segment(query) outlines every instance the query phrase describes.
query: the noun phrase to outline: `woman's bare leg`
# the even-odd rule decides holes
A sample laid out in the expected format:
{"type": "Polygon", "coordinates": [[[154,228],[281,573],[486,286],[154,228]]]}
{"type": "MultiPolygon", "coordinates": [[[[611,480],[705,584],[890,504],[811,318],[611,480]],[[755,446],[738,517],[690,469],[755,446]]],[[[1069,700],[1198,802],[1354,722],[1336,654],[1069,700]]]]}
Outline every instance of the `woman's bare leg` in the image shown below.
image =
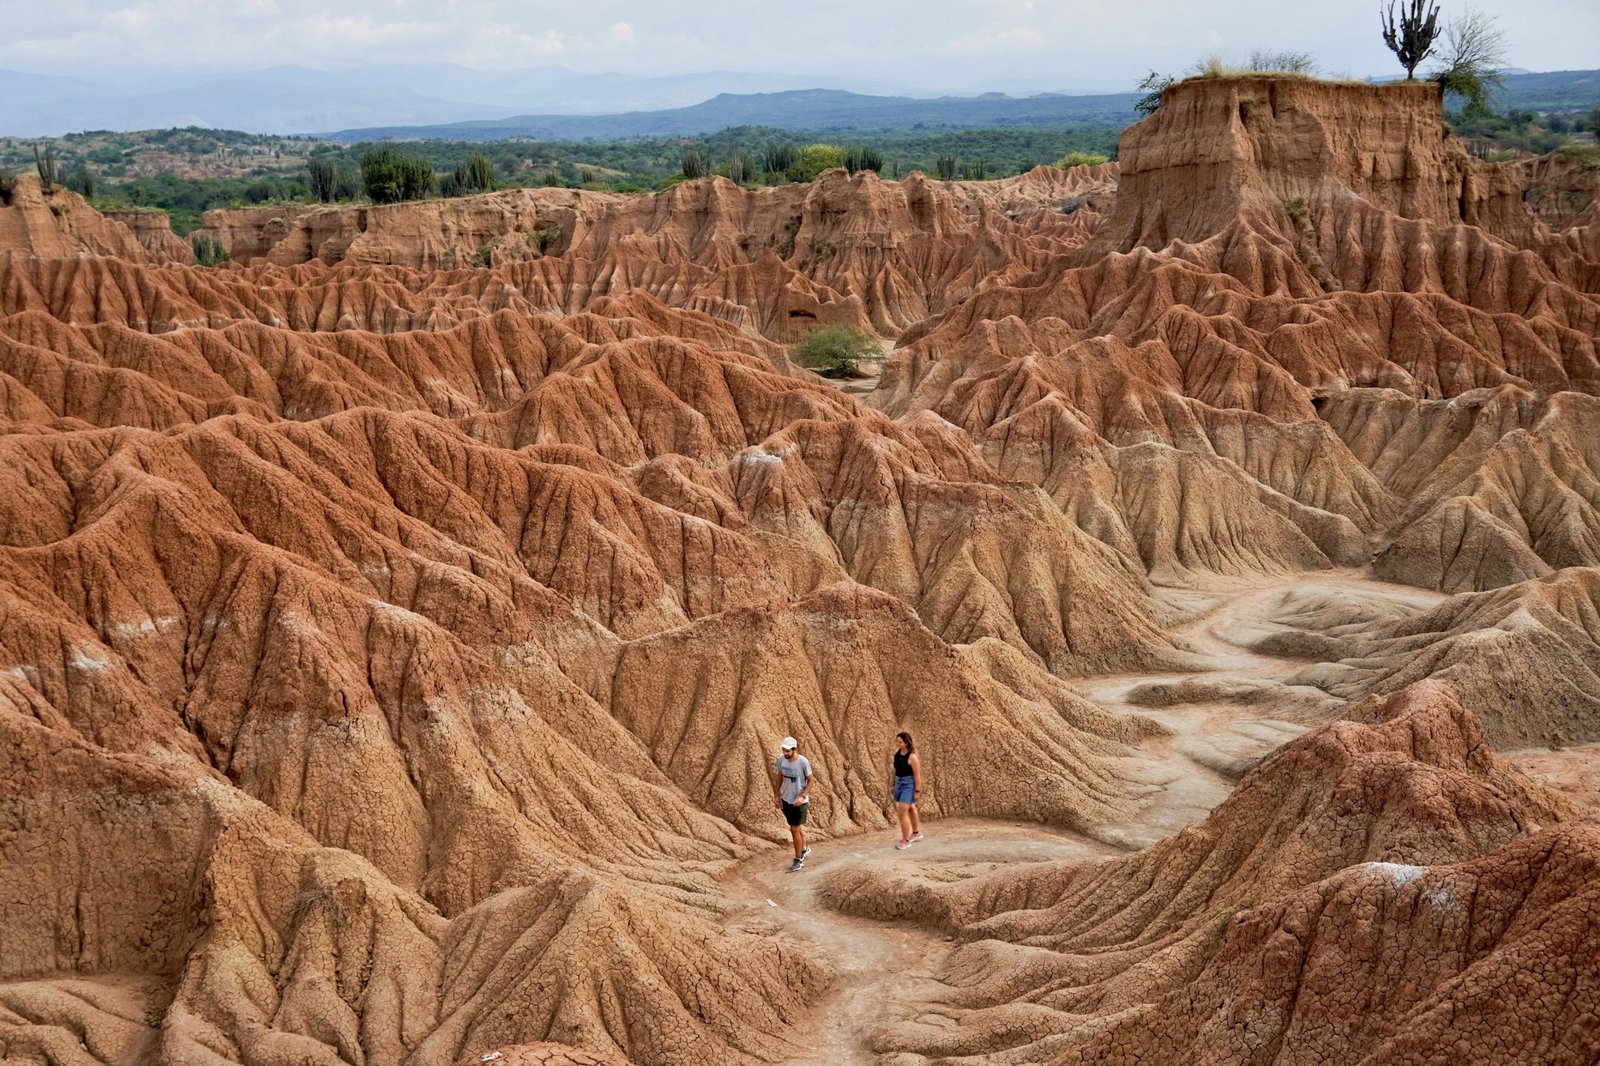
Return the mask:
{"type": "Polygon", "coordinates": [[[911,811],[911,804],[897,803],[897,811],[901,832],[901,840],[908,840],[913,832],[911,815],[907,812],[911,811]]]}
{"type": "Polygon", "coordinates": [[[920,821],[916,804],[905,805],[909,816],[908,820],[909,824],[910,832],[905,835],[907,840],[912,835],[920,832],[920,821]]]}

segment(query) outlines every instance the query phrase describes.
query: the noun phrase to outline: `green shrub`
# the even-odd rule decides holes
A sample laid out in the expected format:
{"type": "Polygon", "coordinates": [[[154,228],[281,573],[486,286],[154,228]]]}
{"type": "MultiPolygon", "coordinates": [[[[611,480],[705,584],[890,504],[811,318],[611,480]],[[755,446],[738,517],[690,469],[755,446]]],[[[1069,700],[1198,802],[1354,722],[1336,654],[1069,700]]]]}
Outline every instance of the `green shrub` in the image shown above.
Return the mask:
{"type": "Polygon", "coordinates": [[[774,142],[767,143],[761,153],[761,165],[764,172],[769,175],[781,175],[797,162],[799,157],[799,149],[791,142],[774,142]]]}
{"type": "Polygon", "coordinates": [[[1257,76],[1288,77],[1305,79],[1313,77],[1317,71],[1317,65],[1310,53],[1258,48],[1252,51],[1244,65],[1234,65],[1216,52],[1197,60],[1186,72],[1189,78],[1212,79],[1257,76]]]}
{"type": "Polygon", "coordinates": [[[1600,144],[1590,145],[1583,145],[1573,144],[1561,148],[1556,156],[1563,161],[1577,164],[1589,170],[1600,170],[1600,144]]]}
{"type": "Polygon", "coordinates": [[[313,197],[323,203],[333,202],[337,196],[339,181],[338,167],[331,161],[326,159],[310,159],[307,163],[307,184],[313,197]]]}
{"type": "Polygon", "coordinates": [[[705,176],[711,172],[712,165],[709,156],[697,149],[688,149],[681,155],[681,171],[686,179],[697,179],[705,176]]]}
{"type": "Polygon", "coordinates": [[[1159,108],[1164,91],[1174,83],[1175,79],[1169,75],[1164,76],[1153,70],[1136,87],[1145,93],[1134,105],[1134,111],[1147,116],[1152,114],[1159,108]]]}
{"type": "Polygon", "coordinates": [[[791,357],[800,365],[829,377],[861,377],[859,364],[861,360],[882,358],[882,348],[877,338],[869,333],[842,325],[833,324],[820,326],[809,333],[792,348],[791,357]]]}
{"type": "Polygon", "coordinates": [[[361,166],[362,179],[369,197],[375,204],[386,204],[423,198],[432,190],[434,183],[434,172],[426,162],[402,152],[386,142],[368,149],[363,156],[361,166]]]}
{"type": "Polygon", "coordinates": [[[1109,156],[1101,154],[1078,151],[1071,151],[1055,162],[1054,167],[1061,169],[1069,169],[1077,166],[1102,164],[1109,161],[1109,156]]]}
{"type": "Polygon", "coordinates": [[[537,248],[541,255],[548,254],[556,245],[560,241],[561,231],[558,225],[552,223],[532,233],[537,248]]]}
{"type": "Polygon", "coordinates": [[[360,194],[360,185],[357,174],[353,171],[337,167],[336,176],[335,200],[340,201],[355,200],[360,194]]]}
{"type": "Polygon", "coordinates": [[[496,186],[493,164],[483,153],[474,153],[462,164],[455,169],[455,177],[462,188],[470,191],[483,192],[494,191],[496,186]]]}
{"type": "Polygon", "coordinates": [[[65,184],[68,189],[79,194],[86,199],[92,199],[95,195],[96,188],[94,176],[85,166],[80,165],[65,179],[65,184]]]}
{"type": "Polygon", "coordinates": [[[844,156],[843,150],[836,146],[822,143],[815,143],[799,149],[795,161],[784,171],[790,180],[803,182],[813,180],[821,173],[826,170],[843,166],[844,156]]]}
{"type": "Polygon", "coordinates": [[[207,235],[196,235],[191,238],[191,245],[197,264],[204,267],[209,267],[217,265],[230,259],[230,254],[217,238],[207,235]]]}
{"type": "Polygon", "coordinates": [[[843,157],[843,165],[850,174],[854,174],[864,170],[869,170],[875,172],[881,172],[884,165],[884,158],[882,153],[876,149],[862,146],[851,146],[845,150],[843,157]]]}
{"type": "Polygon", "coordinates": [[[1247,64],[1246,69],[1253,73],[1287,74],[1307,76],[1316,75],[1318,67],[1314,59],[1309,53],[1258,48],[1253,50],[1247,64]]]}
{"type": "Polygon", "coordinates": [[[1470,115],[1488,113],[1492,89],[1506,87],[1500,68],[1506,64],[1507,55],[1503,32],[1496,27],[1494,17],[1470,7],[1444,27],[1444,45],[1438,56],[1438,63],[1429,73],[1445,92],[1464,98],[1470,115]]]}

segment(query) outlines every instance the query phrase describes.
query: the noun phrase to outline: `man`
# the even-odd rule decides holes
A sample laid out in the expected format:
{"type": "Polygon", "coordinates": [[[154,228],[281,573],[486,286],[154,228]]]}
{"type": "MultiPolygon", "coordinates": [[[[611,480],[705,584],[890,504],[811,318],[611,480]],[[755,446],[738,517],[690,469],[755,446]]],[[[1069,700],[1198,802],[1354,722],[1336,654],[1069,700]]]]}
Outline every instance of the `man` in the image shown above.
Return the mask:
{"type": "Polygon", "coordinates": [[[798,755],[796,738],[789,736],[782,740],[780,754],[775,763],[776,774],[774,778],[775,796],[773,804],[781,810],[789,827],[793,844],[794,858],[788,872],[797,872],[803,868],[805,858],[812,850],[805,845],[805,826],[807,819],[810,787],[814,779],[810,763],[805,757],[798,755]]]}

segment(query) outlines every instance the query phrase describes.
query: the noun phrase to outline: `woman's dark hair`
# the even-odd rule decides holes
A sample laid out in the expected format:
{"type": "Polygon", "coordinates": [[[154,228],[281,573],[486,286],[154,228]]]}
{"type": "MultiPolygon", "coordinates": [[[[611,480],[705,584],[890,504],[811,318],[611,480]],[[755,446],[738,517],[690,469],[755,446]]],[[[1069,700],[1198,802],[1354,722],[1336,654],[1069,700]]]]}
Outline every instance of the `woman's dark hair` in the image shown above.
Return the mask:
{"type": "Polygon", "coordinates": [[[904,741],[907,754],[912,754],[915,750],[913,741],[909,732],[902,731],[896,734],[897,738],[904,741]]]}

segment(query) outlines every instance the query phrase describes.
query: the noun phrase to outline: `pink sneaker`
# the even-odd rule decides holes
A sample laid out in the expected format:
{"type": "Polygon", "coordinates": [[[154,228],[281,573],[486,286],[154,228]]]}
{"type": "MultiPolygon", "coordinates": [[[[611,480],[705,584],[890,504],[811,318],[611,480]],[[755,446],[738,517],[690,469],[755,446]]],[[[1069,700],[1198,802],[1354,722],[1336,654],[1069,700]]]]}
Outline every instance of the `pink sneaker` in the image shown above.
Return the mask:
{"type": "Polygon", "coordinates": [[[924,839],[923,835],[920,831],[914,833],[906,843],[914,843],[924,839]]]}
{"type": "Polygon", "coordinates": [[[910,846],[912,841],[903,839],[895,843],[894,847],[898,850],[902,850],[910,846]]]}

